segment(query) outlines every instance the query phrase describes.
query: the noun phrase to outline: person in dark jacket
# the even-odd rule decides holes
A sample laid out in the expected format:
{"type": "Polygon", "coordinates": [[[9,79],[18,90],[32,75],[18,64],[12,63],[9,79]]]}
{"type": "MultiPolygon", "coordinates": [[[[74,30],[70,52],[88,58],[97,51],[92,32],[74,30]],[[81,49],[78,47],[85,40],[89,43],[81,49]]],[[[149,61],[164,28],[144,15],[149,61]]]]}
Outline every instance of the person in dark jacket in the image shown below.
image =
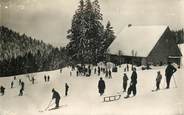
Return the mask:
{"type": "Polygon", "coordinates": [[[14,82],[12,80],[11,84],[11,88],[13,88],[14,82]]]}
{"type": "Polygon", "coordinates": [[[24,91],[24,82],[22,80],[21,85],[21,87],[24,91]]]}
{"type": "Polygon", "coordinates": [[[98,76],[99,76],[101,71],[99,66],[98,68],[98,76]]]}
{"type": "Polygon", "coordinates": [[[131,80],[130,85],[128,89],[127,96],[124,98],[128,98],[132,91],[134,96],[135,96],[137,92],[136,90],[137,78],[136,68],[131,69],[133,70],[131,77],[131,80]]]}
{"type": "Polygon", "coordinates": [[[106,79],[108,76],[108,70],[106,68],[105,77],[106,79]]]}
{"type": "Polygon", "coordinates": [[[48,75],[47,80],[49,83],[50,80],[50,76],[48,75]]]}
{"type": "Polygon", "coordinates": [[[126,73],[124,73],[123,80],[123,92],[126,92],[127,86],[127,84],[128,78],[126,73]]]}
{"type": "Polygon", "coordinates": [[[95,66],[94,73],[95,75],[96,73],[96,68],[95,66]]]}
{"type": "Polygon", "coordinates": [[[19,85],[21,85],[21,81],[22,82],[20,78],[19,80],[19,85]]]}
{"type": "Polygon", "coordinates": [[[111,70],[109,70],[108,74],[109,72],[109,79],[113,78],[112,77],[111,70]]]}
{"type": "Polygon", "coordinates": [[[21,85],[21,87],[19,92],[19,96],[23,96],[24,86],[24,82],[22,80],[21,85]]]}
{"type": "Polygon", "coordinates": [[[47,80],[47,78],[45,74],[44,77],[45,83],[47,80]]]}
{"type": "Polygon", "coordinates": [[[160,89],[160,85],[162,77],[161,73],[160,72],[160,71],[157,72],[156,85],[156,90],[159,90],[160,89]]]}
{"type": "Polygon", "coordinates": [[[170,86],[170,81],[173,74],[174,73],[178,70],[172,65],[170,64],[172,63],[168,62],[168,65],[165,71],[166,80],[166,84],[167,84],[166,88],[167,90],[170,86]]]}
{"type": "Polygon", "coordinates": [[[65,83],[65,96],[69,95],[68,94],[68,91],[69,87],[67,83],[65,83]]]}
{"type": "Polygon", "coordinates": [[[100,95],[101,96],[102,96],[106,87],[105,84],[104,80],[101,78],[100,79],[98,83],[98,87],[100,95]]]}
{"type": "Polygon", "coordinates": [[[53,87],[52,91],[53,95],[52,96],[52,100],[55,99],[55,104],[56,104],[55,108],[58,108],[59,106],[60,98],[60,94],[56,91],[55,90],[53,87]]]}
{"type": "Polygon", "coordinates": [[[0,87],[1,93],[2,97],[3,96],[5,92],[5,88],[2,86],[0,87]]]}
{"type": "Polygon", "coordinates": [[[32,77],[32,84],[34,84],[35,79],[36,78],[32,77]]]}

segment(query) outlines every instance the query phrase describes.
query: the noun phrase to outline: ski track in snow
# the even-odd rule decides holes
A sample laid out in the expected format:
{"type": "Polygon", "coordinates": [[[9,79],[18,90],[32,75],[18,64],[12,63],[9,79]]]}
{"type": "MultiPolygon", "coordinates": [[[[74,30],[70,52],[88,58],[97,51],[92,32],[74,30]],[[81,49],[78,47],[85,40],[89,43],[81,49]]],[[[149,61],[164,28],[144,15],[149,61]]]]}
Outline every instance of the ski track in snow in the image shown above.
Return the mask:
{"type": "MultiPolygon", "coordinates": [[[[167,90],[161,90],[157,92],[152,92],[152,90],[156,88],[155,85],[155,81],[158,69],[160,70],[162,75],[162,79],[160,87],[165,89],[165,72],[164,74],[165,67],[156,67],[151,70],[145,70],[143,71],[138,68],[137,74],[138,72],[137,96],[128,99],[124,99],[127,93],[122,93],[122,86],[123,68],[118,68],[118,73],[112,73],[112,79],[106,79],[104,73],[100,76],[94,75],[92,70],[92,77],[76,77],[76,72],[74,71],[72,72],[72,76],[70,76],[70,68],[64,68],[61,74],[59,70],[44,72],[34,73],[35,77],[35,83],[33,86],[25,75],[19,75],[14,83],[15,87],[11,89],[10,84],[14,77],[8,77],[0,78],[0,84],[6,87],[5,96],[0,96],[0,115],[184,115],[184,83],[183,85],[184,77],[184,69],[179,69],[174,76],[176,80],[178,88],[175,88],[173,79],[171,79],[171,88],[167,90]],[[51,89],[54,88],[61,94],[61,98],[60,105],[66,105],[68,106],[56,110],[50,111],[38,112],[45,109],[51,99],[52,95],[51,89]],[[99,96],[97,87],[98,81],[101,76],[105,80],[106,85],[106,89],[103,96],[99,96]],[[120,100],[109,102],[103,102],[103,97],[118,94],[122,94],[120,100]],[[18,79],[22,79],[25,83],[25,87],[24,96],[20,97],[18,95],[20,88],[18,84],[18,79]],[[69,84],[69,94],[66,98],[64,95],[64,89],[65,83],[69,84]],[[44,75],[50,75],[52,81],[45,83],[44,81],[44,75]]],[[[130,83],[130,78],[131,72],[128,72],[129,81],[130,83]]]]}

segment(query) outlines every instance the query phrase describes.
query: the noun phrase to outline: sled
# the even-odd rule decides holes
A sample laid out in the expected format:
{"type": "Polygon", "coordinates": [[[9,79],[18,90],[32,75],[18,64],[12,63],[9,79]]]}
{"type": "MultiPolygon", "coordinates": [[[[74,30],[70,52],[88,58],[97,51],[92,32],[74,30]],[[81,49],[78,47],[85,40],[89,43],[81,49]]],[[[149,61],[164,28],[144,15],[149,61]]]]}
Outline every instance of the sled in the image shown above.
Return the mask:
{"type": "Polygon", "coordinates": [[[103,99],[104,102],[109,102],[119,100],[121,97],[121,95],[116,95],[112,96],[108,96],[104,97],[104,101],[103,99]]]}

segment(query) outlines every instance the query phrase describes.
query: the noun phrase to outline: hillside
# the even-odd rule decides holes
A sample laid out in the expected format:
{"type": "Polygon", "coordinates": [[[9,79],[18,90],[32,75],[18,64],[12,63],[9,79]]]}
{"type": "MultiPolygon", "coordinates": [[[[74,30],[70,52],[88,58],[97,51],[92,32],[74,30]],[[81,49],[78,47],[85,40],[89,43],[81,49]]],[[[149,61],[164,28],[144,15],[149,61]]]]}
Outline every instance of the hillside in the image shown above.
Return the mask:
{"type": "Polygon", "coordinates": [[[36,54],[38,51],[39,50],[41,54],[42,56],[44,52],[47,52],[47,55],[54,47],[52,45],[44,43],[43,41],[40,41],[27,36],[24,34],[20,35],[17,31],[16,33],[15,31],[3,26],[0,26],[0,56],[0,60],[9,59],[13,58],[12,57],[16,58],[18,56],[24,56],[26,53],[31,52],[32,54],[36,54]]]}
{"type": "Polygon", "coordinates": [[[0,77],[3,76],[7,76],[20,74],[34,72],[49,70],[52,70],[60,68],[66,65],[67,61],[65,48],[56,48],[49,44],[47,44],[42,41],[37,40],[27,36],[24,34],[20,35],[20,34],[14,31],[3,26],[1,26],[0,29],[0,34],[1,32],[0,39],[0,77]]]}

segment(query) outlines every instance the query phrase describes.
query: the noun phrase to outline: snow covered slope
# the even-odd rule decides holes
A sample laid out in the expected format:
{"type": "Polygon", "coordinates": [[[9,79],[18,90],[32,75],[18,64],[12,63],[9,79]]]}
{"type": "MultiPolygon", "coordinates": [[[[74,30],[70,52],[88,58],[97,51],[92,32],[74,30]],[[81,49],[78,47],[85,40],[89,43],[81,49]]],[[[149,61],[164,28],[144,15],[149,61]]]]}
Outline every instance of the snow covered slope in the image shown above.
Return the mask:
{"type": "MultiPolygon", "coordinates": [[[[92,74],[92,77],[76,77],[75,71],[72,72],[72,76],[70,76],[70,68],[65,68],[61,74],[59,70],[46,72],[34,73],[36,82],[33,86],[25,75],[17,76],[17,80],[14,88],[12,89],[10,88],[10,84],[14,77],[4,78],[0,78],[0,85],[5,86],[6,90],[5,95],[0,97],[0,115],[184,115],[184,83],[183,85],[184,77],[183,78],[184,73],[183,69],[177,71],[175,75],[176,80],[177,84],[177,89],[172,78],[171,83],[171,88],[167,90],[161,90],[157,92],[151,92],[152,89],[155,89],[155,81],[156,75],[158,70],[160,70],[163,76],[161,84],[161,88],[165,88],[165,80],[164,71],[165,67],[161,68],[155,68],[152,70],[138,71],[138,81],[137,88],[138,94],[134,97],[127,99],[122,98],[127,94],[121,92],[122,90],[122,84],[123,68],[119,68],[119,73],[112,73],[112,79],[105,79],[103,74],[100,76],[104,78],[106,84],[106,88],[104,96],[114,95],[119,93],[123,95],[120,100],[111,102],[103,102],[103,97],[99,96],[97,87],[99,76],[92,74]],[[61,95],[61,105],[66,105],[59,109],[50,111],[38,112],[44,109],[48,104],[51,99],[52,94],[51,91],[54,87],[61,95]],[[20,87],[18,84],[18,79],[22,79],[25,83],[25,95],[21,97],[18,96],[19,91],[20,87]],[[64,86],[66,82],[69,84],[69,94],[66,98],[64,95],[64,86]],[[46,83],[44,81],[44,75],[51,75],[51,81],[46,83]]],[[[129,78],[132,72],[127,72],[129,78]]]]}

